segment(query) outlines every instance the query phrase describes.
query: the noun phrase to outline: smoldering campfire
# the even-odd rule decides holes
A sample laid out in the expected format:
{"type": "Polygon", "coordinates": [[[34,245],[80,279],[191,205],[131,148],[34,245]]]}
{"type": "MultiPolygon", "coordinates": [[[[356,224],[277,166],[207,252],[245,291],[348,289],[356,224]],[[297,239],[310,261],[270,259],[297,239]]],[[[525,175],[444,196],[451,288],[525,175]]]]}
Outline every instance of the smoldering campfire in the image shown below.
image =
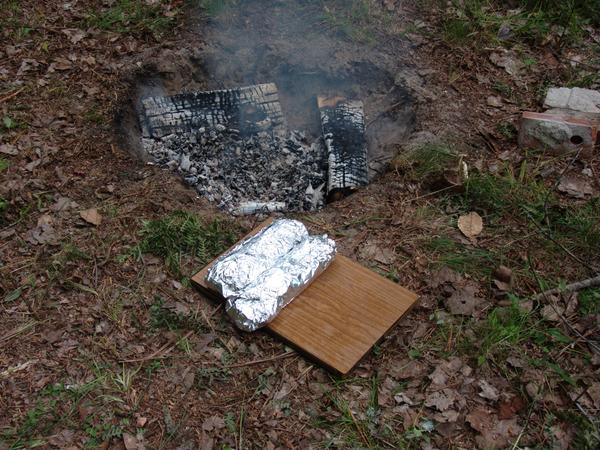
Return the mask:
{"type": "Polygon", "coordinates": [[[298,11],[275,7],[268,18],[251,8],[243,7],[244,14],[216,19],[207,27],[191,31],[189,45],[179,50],[170,50],[145,60],[134,80],[133,106],[121,121],[121,129],[131,148],[146,161],[176,172],[203,197],[230,214],[243,214],[278,211],[314,211],[366,185],[383,172],[387,163],[397,151],[397,146],[409,137],[415,126],[414,101],[396,63],[377,48],[360,54],[352,42],[333,40],[319,29],[307,34],[304,16],[298,11]],[[245,14],[256,14],[256,21],[249,20],[245,14]]]}

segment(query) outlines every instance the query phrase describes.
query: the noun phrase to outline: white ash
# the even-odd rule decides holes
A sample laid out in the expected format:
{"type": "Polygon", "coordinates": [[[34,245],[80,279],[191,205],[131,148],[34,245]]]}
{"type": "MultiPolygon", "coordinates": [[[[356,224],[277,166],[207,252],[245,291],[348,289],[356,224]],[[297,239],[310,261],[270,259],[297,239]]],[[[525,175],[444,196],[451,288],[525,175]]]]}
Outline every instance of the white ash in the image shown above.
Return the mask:
{"type": "Polygon", "coordinates": [[[218,124],[215,128],[203,127],[191,132],[181,132],[158,138],[143,138],[143,145],[156,164],[176,170],[181,173],[185,180],[210,201],[217,203],[220,208],[234,214],[245,214],[277,210],[294,211],[312,211],[323,207],[326,181],[327,164],[324,146],[319,140],[309,144],[303,132],[293,131],[284,139],[266,131],[243,137],[235,130],[218,124]]]}

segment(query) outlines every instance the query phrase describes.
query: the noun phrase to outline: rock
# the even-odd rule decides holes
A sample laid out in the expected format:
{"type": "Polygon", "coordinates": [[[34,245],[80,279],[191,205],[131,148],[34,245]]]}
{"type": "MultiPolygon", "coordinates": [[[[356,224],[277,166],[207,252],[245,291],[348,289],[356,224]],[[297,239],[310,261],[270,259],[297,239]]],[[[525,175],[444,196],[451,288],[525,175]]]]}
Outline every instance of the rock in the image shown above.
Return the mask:
{"type": "Polygon", "coordinates": [[[567,174],[562,176],[558,185],[557,188],[559,191],[571,196],[577,198],[583,199],[587,195],[593,194],[593,188],[589,180],[571,174],[567,174]]]}
{"type": "Polygon", "coordinates": [[[503,103],[502,98],[495,96],[488,96],[486,100],[487,105],[492,107],[499,108],[503,107],[503,103]]]}
{"type": "Polygon", "coordinates": [[[587,113],[595,113],[600,115],[600,91],[578,88],[549,88],[543,107],[550,108],[562,108],[587,113]]]}
{"type": "Polygon", "coordinates": [[[180,168],[182,171],[186,171],[190,170],[191,166],[191,162],[189,157],[187,154],[183,154],[180,161],[180,168]]]}
{"type": "Polygon", "coordinates": [[[519,144],[521,148],[537,148],[550,151],[557,154],[577,152],[584,156],[592,156],[598,133],[598,125],[588,119],[556,114],[525,112],[522,117],[519,132],[519,144]]]}

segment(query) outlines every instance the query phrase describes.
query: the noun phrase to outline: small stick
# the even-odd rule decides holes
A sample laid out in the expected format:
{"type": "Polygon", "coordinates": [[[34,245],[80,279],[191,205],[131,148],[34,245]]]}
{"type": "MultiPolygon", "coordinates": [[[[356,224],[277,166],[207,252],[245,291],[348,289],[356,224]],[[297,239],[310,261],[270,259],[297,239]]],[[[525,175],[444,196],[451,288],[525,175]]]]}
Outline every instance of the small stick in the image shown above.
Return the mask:
{"type": "Polygon", "coordinates": [[[16,96],[25,90],[25,87],[22,87],[22,88],[4,97],[0,98],[0,103],[2,103],[16,96]]]}
{"type": "Polygon", "coordinates": [[[229,365],[223,367],[227,369],[244,367],[246,366],[260,364],[280,359],[283,359],[294,355],[296,352],[288,352],[281,354],[273,357],[262,359],[250,361],[249,362],[229,365]]]}
{"type": "MultiPolygon", "coordinates": [[[[571,325],[567,320],[557,309],[554,305],[549,299],[546,292],[542,292],[542,295],[548,305],[550,305],[554,312],[561,320],[564,324],[570,331],[578,336],[582,339],[594,350],[598,353],[600,353],[600,348],[596,343],[596,342],[589,339],[571,325]]],[[[531,268],[531,270],[537,283],[541,286],[541,282],[537,273],[534,268],[534,267],[528,255],[528,262],[531,268]]]]}
{"type": "Polygon", "coordinates": [[[145,357],[140,358],[136,359],[122,360],[119,362],[123,363],[127,363],[142,362],[150,360],[164,357],[174,349],[178,342],[189,337],[195,331],[190,331],[180,338],[171,343],[167,343],[151,354],[145,357]]]}
{"type": "Polygon", "coordinates": [[[547,296],[558,294],[578,292],[579,291],[587,288],[600,286],[600,276],[597,276],[573,283],[572,283],[564,287],[564,289],[558,288],[554,288],[541,293],[530,298],[533,300],[539,300],[547,296]]]}

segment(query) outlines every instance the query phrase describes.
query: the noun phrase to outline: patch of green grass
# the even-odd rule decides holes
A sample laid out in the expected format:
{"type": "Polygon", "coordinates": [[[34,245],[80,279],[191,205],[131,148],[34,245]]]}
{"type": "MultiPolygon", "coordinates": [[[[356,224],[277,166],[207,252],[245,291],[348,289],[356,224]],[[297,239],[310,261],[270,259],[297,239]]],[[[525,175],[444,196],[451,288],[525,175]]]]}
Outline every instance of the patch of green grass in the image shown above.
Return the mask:
{"type": "Polygon", "coordinates": [[[214,384],[228,381],[231,375],[230,371],[224,368],[220,367],[202,367],[197,370],[196,375],[195,383],[199,389],[204,390],[210,390],[214,384]]]}
{"type": "Polygon", "coordinates": [[[573,440],[570,444],[570,448],[578,450],[600,448],[600,420],[597,416],[593,418],[593,422],[582,415],[567,408],[562,408],[554,412],[562,421],[575,427],[577,431],[573,435],[573,440]]]}
{"type": "Polygon", "coordinates": [[[557,35],[562,43],[578,42],[584,34],[582,24],[588,23],[600,13],[600,8],[596,0],[589,2],[582,0],[520,0],[521,8],[508,11],[505,2],[490,0],[466,0],[458,2],[453,0],[454,12],[446,15],[442,25],[444,39],[450,44],[459,45],[469,43],[498,44],[502,42],[498,37],[498,33],[502,26],[509,30],[508,42],[521,41],[534,44],[541,42],[548,34],[553,33],[557,35]]]}
{"type": "MultiPolygon", "coordinates": [[[[561,329],[555,327],[549,322],[539,317],[536,311],[528,312],[520,306],[520,299],[511,296],[512,305],[508,307],[499,307],[492,310],[488,316],[474,327],[475,336],[471,344],[478,350],[469,352],[477,354],[477,362],[480,366],[489,361],[501,365],[503,360],[517,348],[524,352],[529,349],[543,356],[549,354],[555,350],[573,342],[571,338],[565,335],[561,329]]],[[[556,373],[564,381],[573,384],[573,379],[558,363],[553,357],[548,359],[541,357],[534,360],[535,364],[542,365],[556,373]]]]}
{"type": "Polygon", "coordinates": [[[496,81],[493,86],[493,89],[507,98],[511,98],[513,93],[513,89],[511,86],[499,81],[496,81]]]}
{"type": "Polygon", "coordinates": [[[449,145],[441,144],[427,144],[418,147],[411,151],[398,155],[396,159],[399,164],[411,168],[411,174],[413,178],[434,178],[441,175],[447,169],[451,166],[455,166],[458,162],[458,155],[449,145]]]}
{"type": "Polygon", "coordinates": [[[87,437],[87,439],[84,445],[86,449],[98,449],[105,442],[111,442],[112,439],[121,438],[126,429],[130,424],[130,420],[126,418],[120,419],[117,424],[112,420],[106,418],[102,418],[99,420],[93,421],[89,420],[85,430],[87,437]]]}
{"type": "Polygon", "coordinates": [[[224,222],[217,219],[210,221],[202,221],[196,216],[190,213],[182,211],[177,211],[164,218],[156,220],[144,221],[140,233],[142,239],[137,248],[138,253],[149,253],[164,258],[166,264],[170,271],[177,275],[181,275],[181,262],[182,256],[187,255],[193,256],[199,265],[205,265],[213,258],[221,253],[234,243],[239,231],[233,224],[224,222]]]}
{"type": "Polygon", "coordinates": [[[579,302],[579,311],[582,316],[585,316],[595,314],[600,314],[600,288],[590,288],[581,291],[578,298],[579,302]]]}
{"type": "Polygon", "coordinates": [[[91,260],[91,256],[72,243],[68,242],[63,244],[60,250],[51,257],[50,264],[48,270],[48,276],[50,280],[60,279],[68,267],[80,262],[91,260]]]}
{"type": "Polygon", "coordinates": [[[88,15],[86,22],[86,26],[119,33],[127,33],[137,35],[146,35],[159,36],[173,27],[175,23],[174,17],[165,16],[163,6],[164,0],[154,4],[150,4],[142,0],[116,0],[109,8],[95,11],[88,15]]]}
{"type": "Polygon", "coordinates": [[[16,427],[0,429],[0,442],[4,442],[10,450],[39,447],[47,444],[46,437],[57,431],[59,425],[68,424],[78,412],[78,406],[81,400],[97,387],[101,380],[95,379],[87,383],[74,387],[69,387],[63,384],[55,384],[45,387],[39,394],[34,406],[28,410],[20,422],[16,427]]]}
{"type": "Polygon", "coordinates": [[[105,119],[102,113],[95,108],[90,108],[84,115],[84,119],[88,122],[98,125],[104,124],[105,120],[105,119]]]}
{"type": "Polygon", "coordinates": [[[491,252],[487,250],[466,245],[459,243],[447,236],[437,236],[426,242],[425,246],[436,258],[436,264],[442,266],[446,266],[460,273],[467,273],[480,276],[489,276],[501,260],[491,252]]]}
{"type": "Polygon", "coordinates": [[[476,329],[476,334],[479,345],[479,353],[477,357],[477,361],[479,365],[483,365],[486,361],[491,360],[501,359],[503,354],[514,350],[515,347],[522,344],[527,340],[531,339],[533,330],[530,321],[530,314],[520,308],[515,298],[511,307],[494,309],[480,325],[476,329]]]}
{"type": "Polygon", "coordinates": [[[5,170],[9,167],[9,163],[6,159],[2,158],[0,158],[0,172],[4,171],[5,170]]]}
{"type": "Polygon", "coordinates": [[[517,130],[513,123],[507,121],[503,121],[505,122],[500,122],[496,125],[496,129],[501,136],[508,140],[514,139],[517,135],[517,130]]]}
{"type": "Polygon", "coordinates": [[[330,441],[322,443],[325,448],[366,448],[370,449],[389,448],[392,443],[395,448],[409,449],[420,448],[422,443],[429,442],[428,434],[433,428],[428,421],[423,421],[404,433],[399,433],[394,424],[380,423],[380,409],[378,403],[378,394],[379,380],[376,375],[369,380],[356,380],[370,390],[369,400],[366,406],[358,410],[352,410],[348,401],[337,391],[327,393],[327,410],[335,413],[317,417],[314,421],[316,427],[328,429],[331,436],[330,441]]]}
{"type": "Polygon", "coordinates": [[[474,30],[473,26],[469,20],[458,18],[451,18],[444,22],[443,27],[443,36],[445,41],[457,45],[461,45],[469,42],[475,30],[474,30]]]}
{"type": "Polygon", "coordinates": [[[600,253],[600,197],[596,197],[581,205],[574,205],[559,207],[556,205],[551,205],[549,221],[551,228],[551,232],[566,246],[577,253],[593,257],[597,257],[600,253]]]}

